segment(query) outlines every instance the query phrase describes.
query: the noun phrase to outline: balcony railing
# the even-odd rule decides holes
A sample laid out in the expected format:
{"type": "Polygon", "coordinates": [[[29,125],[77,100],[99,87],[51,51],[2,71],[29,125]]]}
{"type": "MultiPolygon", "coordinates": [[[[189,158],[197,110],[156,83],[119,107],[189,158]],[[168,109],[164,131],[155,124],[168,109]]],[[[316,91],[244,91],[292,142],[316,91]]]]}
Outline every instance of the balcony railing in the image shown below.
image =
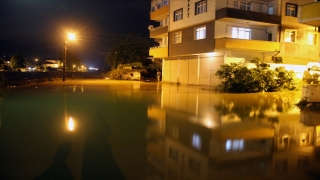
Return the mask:
{"type": "Polygon", "coordinates": [[[216,18],[217,20],[227,18],[241,19],[250,21],[255,22],[263,22],[271,24],[280,24],[281,22],[281,17],[276,15],[265,14],[253,11],[249,11],[225,7],[227,8],[223,8],[216,11],[216,18]]]}
{"type": "Polygon", "coordinates": [[[215,49],[234,50],[252,51],[261,52],[271,52],[279,50],[280,46],[280,42],[276,42],[257,40],[238,39],[234,38],[228,38],[224,37],[226,38],[221,38],[215,39],[215,49]]]}
{"type": "Polygon", "coordinates": [[[164,25],[166,26],[159,26],[154,28],[150,30],[150,38],[160,38],[157,36],[162,36],[164,34],[168,33],[168,25],[164,25]]]}
{"type": "Polygon", "coordinates": [[[273,6],[275,5],[271,5],[265,2],[249,2],[241,1],[227,0],[227,7],[230,8],[238,9],[243,10],[257,12],[265,14],[275,15],[279,15],[278,12],[275,11],[276,7],[273,6]]]}
{"type": "Polygon", "coordinates": [[[157,46],[155,47],[151,47],[149,50],[149,55],[154,57],[155,58],[160,58],[167,57],[168,55],[168,46],[157,46]]]}
{"type": "Polygon", "coordinates": [[[153,12],[163,7],[168,5],[169,4],[169,0],[153,0],[151,3],[151,12],[153,12]]]}

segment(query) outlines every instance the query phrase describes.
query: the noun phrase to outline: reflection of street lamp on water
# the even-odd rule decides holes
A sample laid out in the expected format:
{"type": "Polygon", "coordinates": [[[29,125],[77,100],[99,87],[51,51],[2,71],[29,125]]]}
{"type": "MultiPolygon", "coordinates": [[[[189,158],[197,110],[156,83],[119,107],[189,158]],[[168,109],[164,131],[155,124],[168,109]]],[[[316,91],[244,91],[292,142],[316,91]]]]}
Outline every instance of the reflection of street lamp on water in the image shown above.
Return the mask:
{"type": "MultiPolygon", "coordinates": [[[[67,54],[66,56],[67,52],[67,49],[68,41],[65,42],[64,50],[64,54],[63,67],[62,81],[65,81],[66,71],[66,64],[67,54]]],[[[75,35],[73,34],[68,34],[68,40],[75,40],[75,35]]]]}
{"type": "Polygon", "coordinates": [[[74,122],[72,117],[70,117],[68,123],[68,129],[71,131],[75,130],[74,129],[74,122]]]}
{"type": "Polygon", "coordinates": [[[75,70],[75,65],[73,65],[73,72],[75,71],[74,68],[75,70]]]}

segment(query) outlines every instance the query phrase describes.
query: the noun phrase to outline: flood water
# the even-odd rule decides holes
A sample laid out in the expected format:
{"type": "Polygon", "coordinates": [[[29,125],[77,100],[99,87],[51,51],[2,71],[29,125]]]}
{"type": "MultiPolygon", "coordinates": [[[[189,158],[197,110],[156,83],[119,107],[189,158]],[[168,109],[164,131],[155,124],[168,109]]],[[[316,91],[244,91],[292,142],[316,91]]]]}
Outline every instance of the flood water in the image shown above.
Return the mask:
{"type": "Polygon", "coordinates": [[[317,179],[320,168],[319,134],[320,115],[316,113],[302,113],[295,105],[301,98],[301,91],[297,92],[238,94],[217,93],[205,87],[155,83],[150,82],[96,80],[75,81],[49,82],[36,84],[26,87],[13,88],[3,93],[0,106],[0,180],[50,179],[103,179],[154,180],[169,179],[176,180],[267,179],[317,179]]]}

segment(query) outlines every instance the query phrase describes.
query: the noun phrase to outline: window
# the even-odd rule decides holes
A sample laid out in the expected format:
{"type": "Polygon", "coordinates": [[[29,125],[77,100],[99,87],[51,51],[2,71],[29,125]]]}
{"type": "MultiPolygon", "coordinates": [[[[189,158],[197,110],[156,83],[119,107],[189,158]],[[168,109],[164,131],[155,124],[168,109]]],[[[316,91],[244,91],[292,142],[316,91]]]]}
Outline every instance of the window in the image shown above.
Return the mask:
{"type": "Polygon", "coordinates": [[[193,158],[189,158],[188,167],[189,170],[197,174],[201,173],[200,172],[200,165],[201,165],[200,161],[197,160],[193,158]]]}
{"type": "Polygon", "coordinates": [[[274,8],[275,7],[272,6],[268,7],[268,14],[269,14],[273,15],[274,13],[274,8]]]}
{"type": "Polygon", "coordinates": [[[206,27],[198,27],[200,28],[196,28],[195,33],[195,38],[196,40],[201,39],[205,39],[206,37],[206,27]]]}
{"type": "Polygon", "coordinates": [[[293,4],[291,4],[287,3],[286,6],[286,16],[290,16],[295,17],[297,16],[297,5],[293,4]]]}
{"type": "Polygon", "coordinates": [[[234,1],[234,8],[237,9],[246,10],[250,11],[251,9],[251,3],[250,2],[238,1],[234,1]]]}
{"type": "Polygon", "coordinates": [[[251,29],[248,28],[234,27],[232,29],[232,38],[246,39],[250,39],[251,37],[251,29]]]}
{"type": "Polygon", "coordinates": [[[195,133],[194,133],[192,137],[192,145],[195,149],[200,150],[201,148],[201,138],[199,134],[195,133]]]}
{"type": "Polygon", "coordinates": [[[157,9],[159,9],[161,8],[161,2],[157,2],[157,7],[156,5],[157,9]]]}
{"type": "Polygon", "coordinates": [[[169,150],[169,157],[172,159],[177,161],[178,159],[178,151],[177,150],[170,147],[169,150]]]}
{"type": "Polygon", "coordinates": [[[235,9],[239,9],[238,1],[234,1],[234,7],[235,9]]]}
{"type": "Polygon", "coordinates": [[[317,33],[315,33],[309,32],[308,35],[307,44],[310,45],[317,45],[317,33]]]}
{"type": "Polygon", "coordinates": [[[172,129],[172,138],[177,139],[179,138],[179,127],[177,126],[173,126],[172,129]]]}
{"type": "Polygon", "coordinates": [[[226,150],[227,152],[234,151],[242,151],[244,147],[244,140],[242,139],[236,139],[232,140],[227,140],[226,143],[226,150]]]}
{"type": "Polygon", "coordinates": [[[179,9],[179,10],[174,11],[174,21],[178,21],[183,19],[183,9],[179,9]]]}
{"type": "Polygon", "coordinates": [[[173,33],[173,44],[177,44],[182,42],[182,32],[181,31],[173,33]]]}
{"type": "Polygon", "coordinates": [[[196,9],[195,7],[195,15],[201,14],[207,12],[207,4],[206,0],[201,0],[203,1],[196,2],[195,5],[196,9]]]}
{"type": "Polygon", "coordinates": [[[283,41],[288,42],[296,42],[296,30],[286,30],[285,33],[285,40],[283,41]]]}
{"type": "Polygon", "coordinates": [[[238,8],[242,10],[246,10],[250,11],[251,7],[251,3],[247,2],[240,2],[240,8],[238,8]]]}
{"type": "Polygon", "coordinates": [[[164,0],[163,3],[164,6],[168,5],[168,0],[164,0]]]}

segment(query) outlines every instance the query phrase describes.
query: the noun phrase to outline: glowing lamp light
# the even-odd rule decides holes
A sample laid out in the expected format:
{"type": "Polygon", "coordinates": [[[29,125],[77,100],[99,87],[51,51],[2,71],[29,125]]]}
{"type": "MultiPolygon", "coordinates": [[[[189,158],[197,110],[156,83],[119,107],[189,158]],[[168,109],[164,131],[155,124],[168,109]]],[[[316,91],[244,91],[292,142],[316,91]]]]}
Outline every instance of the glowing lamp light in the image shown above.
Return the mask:
{"type": "Polygon", "coordinates": [[[74,121],[72,117],[71,116],[68,122],[68,129],[71,131],[75,130],[74,129],[74,121]]]}
{"type": "Polygon", "coordinates": [[[68,39],[71,40],[75,40],[75,34],[71,33],[68,34],[68,39]]]}

